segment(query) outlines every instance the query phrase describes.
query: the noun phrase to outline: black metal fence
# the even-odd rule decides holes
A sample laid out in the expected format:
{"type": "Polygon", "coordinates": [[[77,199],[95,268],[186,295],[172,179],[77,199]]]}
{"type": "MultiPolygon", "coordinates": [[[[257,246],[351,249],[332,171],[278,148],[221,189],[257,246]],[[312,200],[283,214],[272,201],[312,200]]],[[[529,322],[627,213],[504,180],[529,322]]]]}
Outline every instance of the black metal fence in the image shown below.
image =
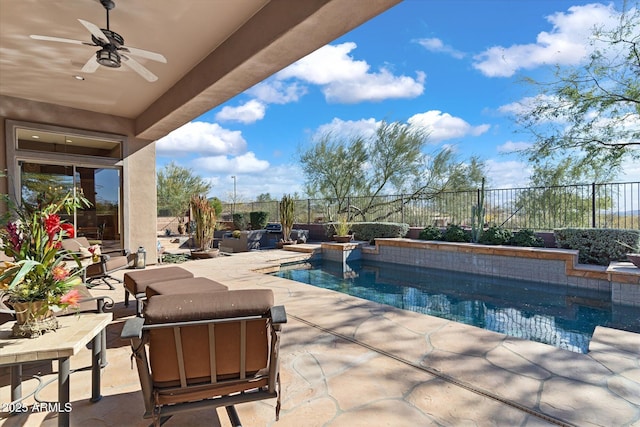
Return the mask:
{"type": "MultiPolygon", "coordinates": [[[[511,229],[532,229],[540,231],[569,227],[613,228],[640,229],[640,182],[585,184],[565,186],[539,187],[504,189],[484,189],[485,224],[498,225],[511,229]]],[[[378,221],[407,223],[414,227],[424,227],[428,225],[444,226],[448,224],[471,225],[472,207],[479,204],[481,193],[480,189],[472,191],[434,193],[415,198],[405,195],[389,195],[372,198],[364,197],[348,197],[341,206],[348,206],[349,221],[378,221]]],[[[347,208],[339,213],[336,199],[306,199],[295,201],[295,223],[322,223],[336,220],[337,215],[347,213],[347,208]]],[[[231,217],[232,212],[269,211],[269,222],[279,222],[278,201],[230,204],[224,204],[223,216],[231,217]]]]}

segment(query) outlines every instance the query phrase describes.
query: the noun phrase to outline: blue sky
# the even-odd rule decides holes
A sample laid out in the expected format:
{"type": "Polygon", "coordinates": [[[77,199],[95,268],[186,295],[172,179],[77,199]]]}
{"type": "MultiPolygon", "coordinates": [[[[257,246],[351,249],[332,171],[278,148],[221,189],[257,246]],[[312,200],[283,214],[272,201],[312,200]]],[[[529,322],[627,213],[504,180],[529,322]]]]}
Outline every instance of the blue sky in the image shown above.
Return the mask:
{"type": "MultiPolygon", "coordinates": [[[[248,201],[265,192],[278,199],[285,193],[304,192],[304,178],[297,156],[319,132],[330,131],[340,134],[371,133],[382,120],[401,122],[424,127],[430,132],[427,154],[445,146],[455,150],[461,162],[475,154],[486,162],[489,188],[509,188],[527,185],[530,168],[513,150],[530,145],[529,136],[519,131],[508,115],[521,101],[534,94],[531,87],[519,82],[523,76],[543,79],[549,75],[549,64],[579,65],[588,53],[588,38],[594,25],[611,25],[623,3],[553,0],[406,0],[398,5],[288,67],[261,83],[171,133],[156,143],[158,170],[172,160],[214,184],[209,196],[231,201],[235,175],[238,200],[248,201]]],[[[619,181],[640,180],[640,164],[627,162],[619,181]]]]}

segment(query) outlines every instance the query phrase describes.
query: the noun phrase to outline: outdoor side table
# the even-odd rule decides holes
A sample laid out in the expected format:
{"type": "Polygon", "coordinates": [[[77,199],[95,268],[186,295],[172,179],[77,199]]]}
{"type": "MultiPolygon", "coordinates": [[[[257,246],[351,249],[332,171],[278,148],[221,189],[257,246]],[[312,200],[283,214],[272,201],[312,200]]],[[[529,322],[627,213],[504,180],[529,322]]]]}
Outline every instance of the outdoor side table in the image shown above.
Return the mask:
{"type": "Polygon", "coordinates": [[[22,397],[21,383],[22,365],[47,360],[58,360],[58,399],[60,411],[58,415],[58,426],[68,427],[70,413],[66,411],[70,398],[70,357],[77,354],[88,342],[92,340],[92,402],[100,401],[100,353],[102,345],[101,333],[112,320],[112,313],[82,313],[58,317],[60,328],[53,332],[47,332],[42,336],[34,339],[26,338],[10,338],[13,321],[0,325],[0,366],[10,366],[11,378],[11,398],[14,402],[22,397]]]}

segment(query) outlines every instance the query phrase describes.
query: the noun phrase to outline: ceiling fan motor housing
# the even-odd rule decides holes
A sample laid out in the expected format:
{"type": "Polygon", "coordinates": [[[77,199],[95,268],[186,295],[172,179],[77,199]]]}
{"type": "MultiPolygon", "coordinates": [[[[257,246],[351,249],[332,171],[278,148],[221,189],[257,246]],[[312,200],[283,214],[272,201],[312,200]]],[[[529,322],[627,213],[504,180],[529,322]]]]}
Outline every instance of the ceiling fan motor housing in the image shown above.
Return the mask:
{"type": "Polygon", "coordinates": [[[116,33],[107,29],[101,29],[102,31],[108,39],[109,43],[104,43],[104,41],[92,35],[92,41],[97,45],[103,47],[96,54],[96,60],[101,65],[112,68],[117,68],[121,66],[121,58],[117,51],[120,46],[124,45],[124,41],[123,37],[116,33]]]}
{"type": "Polygon", "coordinates": [[[115,50],[116,49],[111,49],[107,46],[99,50],[96,54],[96,59],[99,64],[108,67],[112,68],[116,68],[121,67],[120,56],[115,50]]]}

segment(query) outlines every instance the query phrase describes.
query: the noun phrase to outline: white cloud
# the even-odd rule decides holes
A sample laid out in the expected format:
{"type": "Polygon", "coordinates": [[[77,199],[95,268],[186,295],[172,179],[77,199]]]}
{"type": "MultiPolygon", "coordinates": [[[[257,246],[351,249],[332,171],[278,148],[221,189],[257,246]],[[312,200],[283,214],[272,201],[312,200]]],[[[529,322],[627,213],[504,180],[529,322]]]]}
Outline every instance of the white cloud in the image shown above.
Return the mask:
{"type": "Polygon", "coordinates": [[[241,155],[233,157],[229,157],[224,155],[203,157],[196,158],[192,162],[193,167],[200,172],[207,173],[259,173],[267,170],[270,165],[268,161],[258,159],[253,152],[248,152],[241,155]]]}
{"type": "Polygon", "coordinates": [[[451,56],[456,59],[461,59],[465,57],[465,53],[457,50],[450,46],[443,43],[441,39],[435,38],[422,38],[415,41],[429,51],[437,53],[443,53],[451,56]]]}
{"type": "Polygon", "coordinates": [[[526,163],[518,161],[498,161],[494,159],[488,159],[485,163],[487,176],[490,177],[490,187],[496,189],[500,189],[524,187],[527,185],[532,172],[531,166],[526,163]]]}
{"type": "Polygon", "coordinates": [[[277,79],[296,78],[317,85],[324,85],[338,81],[348,80],[366,75],[370,67],[365,61],[356,61],[348,54],[357,47],[356,43],[351,42],[348,42],[337,45],[325,45],[276,74],[277,79]]]}
{"type": "Polygon", "coordinates": [[[529,148],[533,145],[528,142],[520,142],[508,141],[503,144],[496,147],[496,148],[499,153],[512,153],[524,150],[529,148]]]}
{"type": "Polygon", "coordinates": [[[618,15],[612,4],[607,5],[595,3],[581,6],[574,6],[569,8],[568,13],[558,12],[546,18],[553,25],[550,32],[544,31],[538,34],[535,43],[515,45],[509,47],[495,46],[488,49],[475,57],[473,66],[487,76],[492,77],[509,77],[515,74],[519,69],[531,69],[545,64],[576,65],[587,58],[591,49],[589,45],[591,41],[590,37],[595,27],[610,28],[615,25],[618,15]]]}
{"type": "Polygon", "coordinates": [[[195,153],[202,155],[236,155],[245,152],[247,148],[247,143],[240,131],[233,131],[223,128],[216,123],[198,122],[190,122],[175,130],[170,133],[156,142],[156,146],[157,154],[161,156],[184,155],[184,154],[195,153]]]}
{"type": "Polygon", "coordinates": [[[419,70],[416,74],[416,78],[394,75],[385,67],[376,72],[370,72],[370,66],[364,61],[356,60],[348,54],[358,46],[350,41],[337,45],[326,45],[279,72],[275,78],[279,80],[294,78],[312,84],[321,86],[327,102],[346,103],[356,103],[364,101],[379,101],[395,98],[414,98],[422,94],[424,90],[425,74],[419,70]]]}
{"type": "Polygon", "coordinates": [[[485,124],[477,126],[473,126],[462,119],[458,117],[454,117],[447,113],[443,113],[437,110],[432,110],[423,113],[419,113],[414,115],[407,120],[410,125],[424,128],[429,134],[429,142],[435,143],[456,138],[461,138],[468,135],[474,136],[478,136],[488,131],[491,125],[485,124]]]}
{"type": "Polygon", "coordinates": [[[255,97],[262,102],[269,104],[284,104],[297,101],[307,93],[307,88],[297,82],[286,84],[285,82],[278,80],[270,79],[256,85],[249,89],[246,93],[251,96],[255,97]]]}
{"type": "Polygon", "coordinates": [[[216,114],[216,120],[223,121],[237,121],[246,124],[253,123],[264,118],[266,108],[264,104],[257,100],[251,100],[237,107],[225,106],[216,114]]]}
{"type": "Polygon", "coordinates": [[[354,135],[361,136],[365,138],[373,137],[381,123],[382,122],[372,118],[355,121],[347,120],[347,121],[337,118],[335,118],[329,123],[319,126],[315,133],[315,136],[327,134],[332,134],[347,138],[354,135]]]}
{"type": "Polygon", "coordinates": [[[622,162],[622,172],[617,180],[628,182],[640,182],[640,160],[628,158],[622,162]]]}
{"type": "Polygon", "coordinates": [[[418,71],[416,79],[406,76],[395,76],[385,69],[381,69],[379,73],[368,74],[349,80],[332,82],[323,89],[327,102],[352,104],[367,101],[372,101],[379,102],[387,99],[410,98],[414,98],[422,94],[424,90],[425,74],[418,71]]]}

